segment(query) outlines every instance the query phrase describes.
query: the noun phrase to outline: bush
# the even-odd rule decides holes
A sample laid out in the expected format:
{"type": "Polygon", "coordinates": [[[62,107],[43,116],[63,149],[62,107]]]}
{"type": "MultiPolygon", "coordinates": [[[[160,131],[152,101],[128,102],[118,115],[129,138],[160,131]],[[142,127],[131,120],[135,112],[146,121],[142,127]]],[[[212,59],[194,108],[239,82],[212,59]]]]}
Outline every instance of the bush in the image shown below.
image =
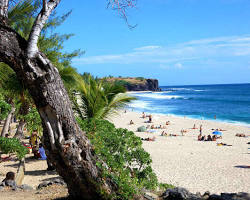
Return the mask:
{"type": "Polygon", "coordinates": [[[28,153],[28,149],[22,145],[18,139],[14,138],[10,138],[0,137],[0,149],[4,154],[15,153],[20,160],[28,153]]]}
{"type": "Polygon", "coordinates": [[[149,154],[142,149],[142,143],[141,139],[132,132],[122,128],[116,129],[113,124],[105,120],[88,121],[86,120],[82,121],[78,120],[78,122],[83,130],[86,131],[88,136],[92,143],[94,147],[95,152],[98,157],[108,165],[104,166],[102,163],[97,161],[98,166],[103,169],[103,178],[111,178],[118,186],[118,191],[119,195],[118,199],[132,199],[134,195],[139,193],[142,188],[151,189],[155,189],[158,185],[157,178],[151,167],[152,161],[149,154]]]}
{"type": "Polygon", "coordinates": [[[123,80],[117,80],[113,83],[116,85],[119,85],[124,87],[132,85],[131,84],[131,83],[127,81],[123,80]]]}
{"type": "Polygon", "coordinates": [[[143,77],[136,77],[136,80],[144,81],[146,79],[143,77]]]}
{"type": "Polygon", "coordinates": [[[0,120],[4,120],[7,116],[11,109],[11,105],[2,100],[0,100],[0,120]]]}
{"type": "Polygon", "coordinates": [[[26,123],[26,127],[29,133],[31,133],[36,130],[40,135],[42,132],[42,122],[39,114],[36,108],[34,107],[32,107],[28,114],[23,117],[23,119],[24,119],[26,123]]]}

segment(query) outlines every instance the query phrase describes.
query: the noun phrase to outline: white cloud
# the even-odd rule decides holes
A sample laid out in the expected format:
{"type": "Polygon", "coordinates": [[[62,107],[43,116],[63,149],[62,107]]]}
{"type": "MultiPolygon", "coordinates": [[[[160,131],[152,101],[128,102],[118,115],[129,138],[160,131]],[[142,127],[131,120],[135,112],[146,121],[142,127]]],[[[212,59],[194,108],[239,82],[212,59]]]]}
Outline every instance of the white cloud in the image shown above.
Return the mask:
{"type": "Polygon", "coordinates": [[[133,49],[136,51],[145,51],[157,49],[162,48],[159,46],[146,46],[137,48],[133,49]]]}
{"type": "Polygon", "coordinates": [[[74,59],[74,65],[91,64],[154,64],[160,64],[157,66],[165,66],[165,64],[169,63],[169,66],[174,66],[177,68],[181,68],[183,63],[192,61],[197,62],[205,59],[220,60],[220,59],[229,60],[233,58],[236,59],[244,56],[248,58],[250,55],[250,36],[246,35],[247,36],[234,36],[226,37],[208,38],[199,40],[195,40],[183,43],[170,46],[158,46],[154,45],[135,48],[131,52],[120,54],[103,55],[86,57],[74,59]]]}
{"type": "Polygon", "coordinates": [[[174,66],[177,68],[179,68],[179,69],[183,67],[184,66],[180,63],[176,63],[174,66]]]}

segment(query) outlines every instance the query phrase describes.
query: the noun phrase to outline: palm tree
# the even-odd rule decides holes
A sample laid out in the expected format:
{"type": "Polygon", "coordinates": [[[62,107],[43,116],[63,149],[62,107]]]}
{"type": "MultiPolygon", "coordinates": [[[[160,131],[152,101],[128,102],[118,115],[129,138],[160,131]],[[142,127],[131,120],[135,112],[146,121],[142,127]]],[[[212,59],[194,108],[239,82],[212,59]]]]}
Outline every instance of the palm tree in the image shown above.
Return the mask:
{"type": "Polygon", "coordinates": [[[123,108],[130,102],[136,98],[129,96],[125,93],[123,93],[127,90],[123,87],[112,83],[104,82],[101,80],[95,79],[89,74],[87,79],[86,77],[84,82],[82,79],[79,85],[80,85],[78,91],[80,93],[75,95],[74,103],[74,107],[77,113],[82,120],[85,119],[106,119],[114,114],[118,114],[119,109],[123,108]]]}

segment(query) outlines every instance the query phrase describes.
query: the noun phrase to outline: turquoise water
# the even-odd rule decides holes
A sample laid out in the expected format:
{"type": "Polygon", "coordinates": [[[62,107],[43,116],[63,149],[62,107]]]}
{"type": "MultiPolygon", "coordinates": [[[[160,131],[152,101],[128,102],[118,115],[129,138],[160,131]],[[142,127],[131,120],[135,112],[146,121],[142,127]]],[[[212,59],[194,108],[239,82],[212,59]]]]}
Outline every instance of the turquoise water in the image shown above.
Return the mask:
{"type": "Polygon", "coordinates": [[[171,114],[190,117],[192,118],[207,119],[214,119],[214,116],[216,116],[216,120],[229,122],[236,123],[244,123],[250,125],[250,84],[228,84],[224,85],[206,85],[184,86],[161,86],[162,92],[153,92],[133,93],[132,95],[138,99],[130,105],[135,111],[155,113],[162,114],[171,114]]]}

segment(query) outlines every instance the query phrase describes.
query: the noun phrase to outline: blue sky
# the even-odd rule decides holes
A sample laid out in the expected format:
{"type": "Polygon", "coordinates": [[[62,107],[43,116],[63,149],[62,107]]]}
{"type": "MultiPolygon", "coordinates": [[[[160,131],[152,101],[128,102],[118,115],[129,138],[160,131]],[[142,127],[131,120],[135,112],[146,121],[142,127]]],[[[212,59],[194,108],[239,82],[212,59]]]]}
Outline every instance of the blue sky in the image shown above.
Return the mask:
{"type": "Polygon", "coordinates": [[[71,9],[73,10],[72,14],[62,26],[57,31],[61,33],[74,33],[75,35],[65,44],[65,51],[71,51],[77,49],[85,50],[85,54],[80,57],[73,60],[73,65],[80,73],[89,72],[96,76],[101,77],[110,75],[115,76],[125,76],[153,78],[157,78],[162,86],[168,85],[212,84],[235,83],[250,83],[250,0],[138,0],[136,8],[128,10],[128,20],[131,25],[138,25],[133,30],[129,29],[125,22],[116,11],[106,8],[106,0],[78,0],[70,1],[62,0],[57,9],[57,13],[61,14],[71,9]]]}

